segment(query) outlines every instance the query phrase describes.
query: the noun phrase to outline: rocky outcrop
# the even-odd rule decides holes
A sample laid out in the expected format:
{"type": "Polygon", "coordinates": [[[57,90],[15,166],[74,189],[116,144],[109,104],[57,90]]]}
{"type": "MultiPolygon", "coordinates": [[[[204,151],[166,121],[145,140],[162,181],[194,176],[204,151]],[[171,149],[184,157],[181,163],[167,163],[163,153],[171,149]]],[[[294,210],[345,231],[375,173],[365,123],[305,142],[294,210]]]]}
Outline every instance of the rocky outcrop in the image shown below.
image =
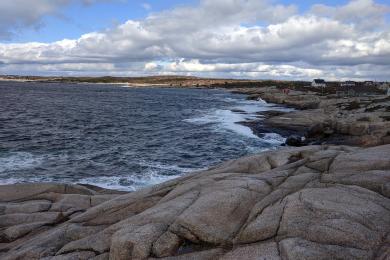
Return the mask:
{"type": "Polygon", "coordinates": [[[275,87],[263,87],[259,88],[245,88],[235,89],[231,92],[238,93],[243,93],[249,95],[248,99],[256,100],[260,98],[265,101],[271,103],[281,104],[303,110],[306,109],[315,109],[319,107],[321,99],[316,93],[309,92],[293,91],[289,91],[288,94],[283,92],[279,88],[275,87]]]}
{"type": "Polygon", "coordinates": [[[3,246],[8,244],[21,243],[27,238],[37,233],[44,232],[52,227],[68,221],[78,215],[99,204],[118,196],[122,193],[98,188],[94,190],[81,185],[51,184],[19,184],[17,185],[10,185],[0,186],[0,252],[4,251],[3,246]]]}
{"type": "Polygon", "coordinates": [[[262,133],[264,130],[283,134],[283,130],[291,131],[290,134],[299,134],[306,137],[306,144],[339,144],[357,146],[373,146],[386,144],[390,144],[390,98],[382,95],[362,97],[355,97],[339,98],[333,95],[321,95],[317,93],[298,91],[290,91],[288,95],[275,87],[265,87],[263,88],[255,88],[235,90],[235,92],[248,94],[250,99],[262,99],[268,102],[295,107],[299,110],[273,116],[266,116],[262,119],[244,123],[253,129],[254,133],[262,133]]]}
{"type": "Polygon", "coordinates": [[[205,171],[191,174],[128,194],[104,194],[94,189],[77,185],[33,184],[0,186],[0,223],[1,227],[0,259],[217,259],[388,259],[390,255],[390,145],[365,149],[342,146],[310,146],[272,151],[231,161],[205,171]]]}

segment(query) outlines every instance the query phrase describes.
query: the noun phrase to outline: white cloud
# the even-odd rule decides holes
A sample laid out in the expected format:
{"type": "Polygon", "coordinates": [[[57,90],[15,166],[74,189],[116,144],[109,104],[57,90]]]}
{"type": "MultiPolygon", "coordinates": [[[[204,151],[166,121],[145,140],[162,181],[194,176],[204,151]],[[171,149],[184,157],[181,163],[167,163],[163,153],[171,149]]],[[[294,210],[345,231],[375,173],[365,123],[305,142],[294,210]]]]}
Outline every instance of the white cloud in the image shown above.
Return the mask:
{"type": "Polygon", "coordinates": [[[144,65],[144,70],[147,71],[156,71],[159,67],[159,65],[157,63],[153,62],[149,62],[144,65]]]}
{"type": "Polygon", "coordinates": [[[42,26],[42,17],[49,15],[61,16],[61,9],[65,6],[70,4],[73,2],[81,2],[82,4],[89,5],[101,1],[110,1],[108,0],[0,0],[0,39],[9,39],[17,30],[29,27],[34,27],[36,28],[42,26]]]}
{"type": "Polygon", "coordinates": [[[384,15],[390,13],[390,7],[386,5],[375,3],[375,0],[353,0],[343,6],[338,6],[334,7],[321,4],[314,5],[312,8],[312,12],[318,15],[331,17],[338,20],[343,22],[352,23],[362,29],[374,29],[380,26],[385,25],[385,20],[384,15]]]}
{"type": "Polygon", "coordinates": [[[295,6],[276,5],[267,0],[201,0],[198,6],[179,7],[171,10],[151,14],[145,19],[136,21],[131,20],[108,30],[86,34],[77,39],[66,40],[50,43],[0,44],[0,72],[12,71],[19,66],[37,73],[49,73],[51,68],[56,73],[71,73],[73,68],[74,73],[127,75],[159,73],[192,74],[203,76],[221,76],[283,78],[344,77],[370,78],[369,70],[371,66],[373,77],[384,78],[389,77],[390,59],[390,26],[371,29],[362,19],[354,18],[357,11],[375,23],[386,23],[384,18],[389,6],[379,5],[369,0],[356,0],[336,8],[317,4],[307,13],[298,15],[295,6]]]}
{"type": "Polygon", "coordinates": [[[151,10],[152,6],[148,3],[144,2],[146,3],[142,3],[142,7],[146,10],[148,11],[151,10]]]}

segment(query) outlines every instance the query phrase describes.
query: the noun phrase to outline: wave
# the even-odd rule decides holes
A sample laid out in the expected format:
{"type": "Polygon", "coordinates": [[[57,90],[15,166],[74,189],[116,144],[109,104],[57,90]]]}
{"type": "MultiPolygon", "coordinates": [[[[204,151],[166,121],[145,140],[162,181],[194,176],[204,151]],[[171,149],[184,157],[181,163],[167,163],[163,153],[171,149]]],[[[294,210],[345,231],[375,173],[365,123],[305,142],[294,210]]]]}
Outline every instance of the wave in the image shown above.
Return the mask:
{"type": "Polygon", "coordinates": [[[218,130],[226,130],[231,131],[250,138],[259,138],[255,135],[254,135],[251,129],[245,126],[236,123],[249,119],[247,115],[239,113],[234,112],[230,110],[215,110],[207,114],[202,116],[189,119],[185,119],[186,122],[195,124],[199,125],[208,124],[216,124],[218,130]]]}
{"type": "MultiPolygon", "coordinates": [[[[274,110],[287,112],[293,109],[281,107],[273,104],[266,103],[265,101],[261,102],[249,100],[235,100],[231,98],[224,98],[224,100],[232,103],[232,106],[227,109],[221,109],[211,110],[204,112],[202,116],[186,119],[183,121],[194,124],[199,125],[213,124],[217,126],[215,130],[227,130],[241,135],[250,138],[260,138],[256,135],[255,135],[249,127],[237,123],[252,120],[259,119],[259,112],[274,110]]],[[[272,135],[268,135],[264,140],[268,142],[272,139],[272,135]]],[[[281,136],[275,136],[275,143],[279,143],[281,136]]]]}
{"type": "Polygon", "coordinates": [[[277,146],[282,144],[285,143],[286,140],[287,139],[276,133],[265,133],[263,137],[262,136],[262,140],[266,141],[266,142],[277,146]]]}
{"type": "Polygon", "coordinates": [[[144,166],[154,170],[169,170],[183,173],[187,173],[196,170],[201,170],[199,169],[198,169],[182,167],[175,165],[166,165],[161,163],[155,162],[149,162],[144,160],[140,160],[140,161],[136,163],[140,165],[140,166],[144,166]]]}
{"type": "Polygon", "coordinates": [[[139,176],[138,175],[118,176],[106,176],[90,177],[82,179],[77,183],[96,185],[103,188],[119,190],[128,191],[134,191],[147,186],[154,185],[179,177],[184,173],[200,170],[203,169],[186,168],[175,165],[166,165],[156,162],[149,162],[142,160],[137,163],[141,166],[148,167],[148,169],[139,176]],[[166,172],[167,170],[176,172],[176,174],[161,174],[161,172],[166,172]]]}
{"type": "MultiPolygon", "coordinates": [[[[182,167],[175,165],[167,165],[157,162],[149,162],[145,160],[140,160],[136,163],[141,166],[146,167],[146,171],[139,175],[117,176],[105,176],[89,177],[71,180],[62,180],[61,182],[77,184],[75,183],[90,184],[104,188],[127,191],[134,191],[146,186],[158,184],[180,176],[185,173],[186,173],[203,169],[182,167]]],[[[0,173],[3,172],[15,170],[27,169],[39,166],[43,158],[32,155],[31,153],[18,152],[10,154],[6,157],[0,157],[0,173]]],[[[4,185],[22,183],[53,182],[59,181],[55,177],[43,176],[36,176],[10,177],[8,174],[0,179],[0,185],[4,185]]]]}
{"type": "Polygon", "coordinates": [[[146,172],[145,172],[140,176],[106,176],[92,177],[81,179],[78,183],[86,184],[90,184],[104,188],[117,190],[130,191],[135,191],[146,186],[155,185],[178,177],[181,175],[162,175],[155,171],[151,170],[146,172]]]}
{"type": "Polygon", "coordinates": [[[0,173],[3,172],[17,170],[21,170],[25,169],[34,168],[38,166],[42,163],[43,159],[42,157],[34,156],[33,154],[25,152],[13,152],[6,155],[8,156],[5,157],[0,157],[0,173]]]}
{"type": "MultiPolygon", "coordinates": [[[[57,181],[52,177],[46,176],[32,177],[26,176],[28,177],[14,177],[0,178],[0,185],[5,185],[23,183],[53,183],[57,181]]],[[[64,180],[60,182],[67,183],[71,183],[64,180]]]]}

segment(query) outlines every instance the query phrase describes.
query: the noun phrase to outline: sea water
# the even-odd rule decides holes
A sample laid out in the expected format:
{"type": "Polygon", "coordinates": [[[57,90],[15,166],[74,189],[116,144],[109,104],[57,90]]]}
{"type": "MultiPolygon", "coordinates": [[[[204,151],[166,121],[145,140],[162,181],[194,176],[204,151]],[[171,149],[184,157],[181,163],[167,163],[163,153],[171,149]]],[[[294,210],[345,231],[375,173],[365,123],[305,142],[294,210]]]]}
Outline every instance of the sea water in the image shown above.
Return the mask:
{"type": "Polygon", "coordinates": [[[144,88],[123,87],[116,85],[43,83],[34,82],[0,82],[0,184],[27,182],[51,182],[86,183],[108,188],[124,190],[135,190],[145,186],[159,183],[192,171],[200,170],[227,160],[278,147],[285,140],[280,135],[269,133],[261,138],[253,134],[250,128],[237,123],[260,118],[258,112],[270,110],[286,110],[284,108],[258,101],[247,101],[245,95],[232,94],[224,90],[206,89],[144,88]]]}

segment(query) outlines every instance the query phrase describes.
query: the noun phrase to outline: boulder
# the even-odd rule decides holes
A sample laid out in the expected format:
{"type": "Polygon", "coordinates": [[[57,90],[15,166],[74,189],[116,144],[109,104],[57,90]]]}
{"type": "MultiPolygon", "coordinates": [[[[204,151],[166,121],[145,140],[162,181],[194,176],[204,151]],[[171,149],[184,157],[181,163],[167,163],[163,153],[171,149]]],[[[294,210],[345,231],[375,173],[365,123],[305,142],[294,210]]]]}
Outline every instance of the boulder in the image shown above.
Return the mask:
{"type": "Polygon", "coordinates": [[[291,135],[286,139],[285,143],[290,146],[302,146],[303,144],[302,137],[301,137],[297,135],[291,135]]]}

